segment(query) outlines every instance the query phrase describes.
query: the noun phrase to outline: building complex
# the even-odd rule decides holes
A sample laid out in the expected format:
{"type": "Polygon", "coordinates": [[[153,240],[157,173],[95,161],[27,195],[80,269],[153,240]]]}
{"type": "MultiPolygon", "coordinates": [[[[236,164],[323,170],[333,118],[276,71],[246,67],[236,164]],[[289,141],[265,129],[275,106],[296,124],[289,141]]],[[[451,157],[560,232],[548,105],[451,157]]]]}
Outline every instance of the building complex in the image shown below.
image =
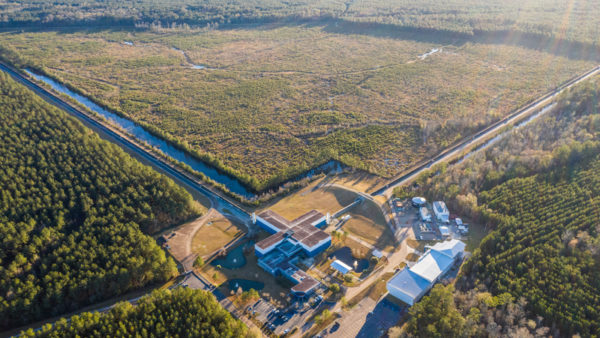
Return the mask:
{"type": "Polygon", "coordinates": [[[282,275],[296,284],[290,289],[293,295],[302,297],[311,293],[320,283],[297,267],[296,263],[303,257],[313,257],[328,248],[331,244],[331,236],[320,229],[329,223],[329,217],[315,210],[309,212],[291,221],[270,210],[266,210],[257,215],[253,213],[253,222],[272,235],[255,244],[255,253],[258,258],[258,264],[266,271],[275,276],[282,275]]]}

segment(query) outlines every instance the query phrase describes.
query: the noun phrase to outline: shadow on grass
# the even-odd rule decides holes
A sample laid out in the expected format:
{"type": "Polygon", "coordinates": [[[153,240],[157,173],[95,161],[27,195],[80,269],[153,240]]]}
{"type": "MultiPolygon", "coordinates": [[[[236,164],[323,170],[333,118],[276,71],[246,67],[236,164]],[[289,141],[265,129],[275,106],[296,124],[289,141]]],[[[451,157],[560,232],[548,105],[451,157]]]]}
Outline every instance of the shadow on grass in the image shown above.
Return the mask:
{"type": "MultiPolygon", "coordinates": [[[[600,46],[588,43],[567,40],[538,33],[531,33],[515,30],[474,30],[470,32],[461,32],[431,28],[423,28],[384,23],[370,22],[359,22],[327,16],[312,18],[301,18],[295,17],[248,20],[248,23],[222,24],[218,30],[250,29],[267,31],[283,27],[301,27],[310,28],[321,27],[323,31],[334,34],[361,35],[392,39],[405,40],[443,45],[449,45],[460,46],[466,43],[487,44],[516,46],[577,60],[600,61],[600,46]]],[[[6,31],[14,30],[14,35],[26,31],[32,32],[53,31],[66,34],[74,32],[82,32],[95,33],[104,31],[125,33],[145,30],[136,28],[129,22],[110,25],[95,25],[91,23],[86,26],[80,25],[76,26],[56,27],[41,26],[8,27],[1,30],[6,31]]]]}
{"type": "MultiPolygon", "coordinates": [[[[361,35],[392,39],[405,40],[443,45],[461,46],[467,43],[516,46],[564,57],[575,60],[600,61],[600,47],[589,43],[580,42],[557,38],[548,35],[511,30],[499,30],[491,31],[475,30],[471,33],[463,33],[441,29],[412,27],[393,24],[370,22],[358,22],[337,18],[325,17],[318,19],[293,20],[289,19],[262,25],[236,25],[235,28],[270,30],[286,26],[290,27],[299,26],[308,28],[315,27],[322,27],[325,32],[336,34],[361,35]]],[[[221,29],[231,29],[224,25],[221,29]]]]}

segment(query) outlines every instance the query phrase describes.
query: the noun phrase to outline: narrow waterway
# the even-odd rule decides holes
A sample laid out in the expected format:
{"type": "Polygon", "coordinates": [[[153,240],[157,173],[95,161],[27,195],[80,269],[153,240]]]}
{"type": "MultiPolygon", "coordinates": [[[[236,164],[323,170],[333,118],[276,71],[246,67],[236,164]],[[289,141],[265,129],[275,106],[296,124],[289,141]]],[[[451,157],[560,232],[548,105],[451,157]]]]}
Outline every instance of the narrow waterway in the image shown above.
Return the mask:
{"type": "Polygon", "coordinates": [[[176,147],[169,142],[159,137],[152,134],[141,126],[132,121],[122,117],[101,107],[86,97],[76,93],[65,86],[48,77],[25,70],[28,74],[36,79],[49,85],[56,91],[65,94],[74,99],[89,109],[95,112],[135,137],[158,149],[168,156],[172,158],[188,165],[193,169],[202,173],[214,181],[224,185],[231,191],[244,197],[250,199],[256,196],[254,193],[246,188],[240,181],[228,175],[221,173],[216,169],[176,147]]]}
{"type": "MultiPolygon", "coordinates": [[[[190,166],[194,170],[202,173],[214,181],[224,185],[231,191],[248,199],[256,198],[256,194],[244,186],[239,180],[226,174],[222,173],[215,168],[190,155],[186,152],[175,146],[170,142],[152,134],[140,125],[126,118],[122,117],[103,108],[85,96],[76,93],[60,83],[46,76],[35,73],[29,70],[24,70],[32,77],[49,85],[56,91],[65,94],[91,110],[95,112],[123,130],[134,136],[135,138],[148,144],[159,150],[166,155],[174,159],[190,166]]],[[[333,160],[322,165],[307,171],[289,180],[291,181],[298,180],[316,175],[324,172],[329,173],[337,173],[343,171],[343,164],[333,160]]]]}

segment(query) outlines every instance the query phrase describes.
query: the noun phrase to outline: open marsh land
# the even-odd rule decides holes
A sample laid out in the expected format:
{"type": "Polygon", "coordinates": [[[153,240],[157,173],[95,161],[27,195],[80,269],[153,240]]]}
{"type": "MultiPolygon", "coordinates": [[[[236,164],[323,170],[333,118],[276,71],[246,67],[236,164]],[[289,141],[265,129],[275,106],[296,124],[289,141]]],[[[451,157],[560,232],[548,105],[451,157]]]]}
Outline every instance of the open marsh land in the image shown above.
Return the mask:
{"type": "Polygon", "coordinates": [[[235,174],[241,181],[258,190],[275,185],[332,158],[382,176],[390,176],[498,119],[570,78],[594,66],[594,60],[556,52],[551,46],[530,46],[501,39],[472,41],[453,35],[436,35],[398,30],[390,32],[383,28],[345,29],[334,23],[240,26],[234,29],[188,31],[96,30],[38,31],[0,34],[5,57],[14,63],[42,71],[119,113],[182,143],[190,149],[206,154],[235,174]],[[437,49],[425,58],[419,57],[437,49]]]}

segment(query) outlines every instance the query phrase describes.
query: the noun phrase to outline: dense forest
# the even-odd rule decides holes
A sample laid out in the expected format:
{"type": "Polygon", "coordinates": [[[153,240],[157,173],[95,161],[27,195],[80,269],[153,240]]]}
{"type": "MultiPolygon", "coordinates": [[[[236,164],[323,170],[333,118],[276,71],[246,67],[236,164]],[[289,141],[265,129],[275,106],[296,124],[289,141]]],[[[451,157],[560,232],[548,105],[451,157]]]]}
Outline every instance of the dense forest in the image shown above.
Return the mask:
{"type": "Polygon", "coordinates": [[[261,23],[285,20],[306,20],[330,19],[391,25],[397,29],[406,27],[444,32],[465,33],[514,31],[545,36],[551,36],[593,44],[600,37],[598,13],[600,2],[596,0],[565,1],[561,0],[513,0],[497,1],[453,0],[447,1],[427,0],[416,2],[409,0],[390,1],[384,0],[363,0],[347,1],[325,0],[314,1],[300,0],[289,1],[271,0],[228,0],[132,1],[82,1],[70,0],[53,1],[43,0],[0,1],[0,25],[16,27],[45,25],[45,27],[71,25],[131,26],[143,24],[159,24],[166,27],[181,26],[209,26],[246,23],[261,23]]]}
{"type": "Polygon", "coordinates": [[[533,313],[543,316],[548,322],[557,324],[563,333],[571,335],[577,333],[586,336],[600,333],[600,314],[597,309],[600,301],[600,210],[600,157],[595,155],[583,164],[559,165],[551,172],[513,179],[480,194],[480,203],[489,208],[502,220],[497,228],[481,244],[480,249],[466,266],[464,272],[471,275],[471,281],[477,283],[481,281],[488,284],[492,293],[499,294],[506,292],[526,298],[533,313]]]}
{"type": "MultiPolygon", "coordinates": [[[[497,296],[507,294],[516,299],[522,298],[529,318],[539,317],[555,334],[588,336],[600,334],[600,314],[597,309],[600,302],[600,155],[600,84],[597,78],[575,88],[561,97],[553,111],[539,121],[515,131],[504,141],[459,165],[446,170],[441,167],[438,175],[424,176],[420,179],[423,191],[427,191],[430,197],[442,197],[452,201],[452,207],[471,216],[492,229],[466,264],[457,283],[456,300],[462,294],[484,289],[497,296]]],[[[420,316],[421,311],[415,310],[415,316],[420,316]]]]}
{"type": "Polygon", "coordinates": [[[65,113],[51,106],[2,73],[0,81],[0,329],[14,327],[39,319],[61,314],[104,299],[153,283],[169,279],[177,272],[175,264],[148,234],[180,222],[198,213],[189,194],[171,180],[134,160],[117,147],[103,140],[65,113]]]}
{"type": "Polygon", "coordinates": [[[175,337],[261,337],[252,331],[248,331],[242,322],[233,318],[226,310],[221,307],[212,294],[204,291],[181,288],[177,288],[172,291],[155,291],[150,295],[144,297],[134,306],[127,302],[120,303],[104,314],[96,312],[86,312],[72,317],[68,320],[62,319],[54,325],[46,325],[39,331],[35,332],[31,329],[22,333],[27,337],[175,337]]]}
{"type": "Polygon", "coordinates": [[[390,330],[389,334],[390,338],[407,336],[412,337],[434,338],[453,337],[546,337],[550,332],[550,328],[543,325],[543,318],[539,317],[532,319],[528,318],[526,309],[527,303],[524,298],[515,299],[508,292],[494,296],[482,286],[465,292],[457,291],[452,285],[444,286],[438,283],[431,292],[409,310],[410,318],[407,323],[404,331],[397,327],[390,330]]]}

